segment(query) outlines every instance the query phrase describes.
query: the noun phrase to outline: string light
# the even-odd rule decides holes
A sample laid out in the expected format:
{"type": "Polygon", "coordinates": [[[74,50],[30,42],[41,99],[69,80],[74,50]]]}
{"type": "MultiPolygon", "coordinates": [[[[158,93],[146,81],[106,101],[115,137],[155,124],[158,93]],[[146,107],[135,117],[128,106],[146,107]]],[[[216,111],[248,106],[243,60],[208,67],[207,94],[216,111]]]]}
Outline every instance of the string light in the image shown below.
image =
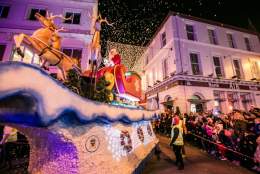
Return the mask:
{"type": "MultiPolygon", "coordinates": [[[[127,152],[122,144],[121,134],[122,132],[123,131],[118,128],[112,127],[112,125],[107,125],[104,127],[104,131],[106,135],[106,139],[108,143],[108,145],[107,149],[111,152],[113,157],[116,161],[120,161],[121,159],[122,158],[128,155],[128,153],[132,153],[135,149],[141,145],[146,145],[152,141],[153,141],[155,137],[153,132],[149,132],[149,128],[147,127],[150,127],[150,131],[152,130],[151,125],[149,121],[139,121],[141,122],[133,123],[131,127],[127,129],[130,135],[131,143],[132,148],[131,151],[127,152]],[[143,133],[144,141],[142,142],[138,136],[138,131],[136,130],[140,127],[143,133]]],[[[127,140],[124,141],[127,142],[127,140]]]]}
{"type": "MultiPolygon", "coordinates": [[[[106,41],[116,42],[126,44],[141,46],[145,46],[150,40],[169,11],[174,11],[193,16],[196,16],[221,22],[242,27],[248,27],[247,17],[245,20],[237,17],[237,16],[226,18],[228,12],[229,13],[230,9],[233,9],[233,2],[221,0],[195,0],[191,1],[175,0],[151,0],[141,1],[137,3],[131,1],[111,0],[99,0],[99,9],[103,17],[107,17],[108,21],[114,23],[114,27],[102,26],[102,55],[105,55],[107,47],[106,41]]],[[[239,6],[247,8],[248,4],[240,3],[239,6]]],[[[249,19],[256,20],[256,16],[251,16],[249,19]]],[[[248,5],[254,6],[253,2],[248,5]]]]}

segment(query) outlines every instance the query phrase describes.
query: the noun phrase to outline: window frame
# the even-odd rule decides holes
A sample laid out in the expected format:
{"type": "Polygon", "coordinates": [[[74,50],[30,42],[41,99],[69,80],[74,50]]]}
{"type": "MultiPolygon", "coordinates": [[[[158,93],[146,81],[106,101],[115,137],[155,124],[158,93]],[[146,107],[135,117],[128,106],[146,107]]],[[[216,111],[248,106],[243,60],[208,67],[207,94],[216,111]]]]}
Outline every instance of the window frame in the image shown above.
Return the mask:
{"type": "Polygon", "coordinates": [[[153,81],[152,85],[154,85],[156,82],[156,75],[155,68],[152,68],[152,81],[153,81]]]}
{"type": "Polygon", "coordinates": [[[160,36],[161,44],[161,48],[162,48],[167,44],[167,40],[166,36],[167,38],[166,31],[165,31],[163,32],[162,32],[160,36]]]}
{"type": "Polygon", "coordinates": [[[148,65],[149,63],[149,56],[147,56],[149,55],[145,56],[145,65],[148,65]]]}
{"type": "MultiPolygon", "coordinates": [[[[9,60],[13,61],[17,61],[26,63],[31,64],[38,65],[39,67],[41,63],[40,58],[38,55],[38,54],[32,52],[32,50],[27,47],[26,46],[22,44],[21,46],[21,50],[25,55],[23,58],[22,56],[21,58],[20,54],[19,56],[17,52],[13,51],[11,55],[11,59],[9,60]],[[28,62],[25,61],[26,57],[26,50],[29,50],[31,52],[32,56],[30,59],[32,61],[28,62]],[[15,59],[14,55],[15,57],[15,54],[20,57],[20,60],[13,60],[15,59]],[[36,58],[38,59],[38,63],[35,62],[36,58]]],[[[13,50],[15,50],[14,48],[13,50]]]]}
{"type": "Polygon", "coordinates": [[[247,51],[253,51],[251,43],[249,37],[244,37],[244,41],[246,48],[247,51]]]}
{"type": "Polygon", "coordinates": [[[253,93],[247,92],[241,92],[240,95],[240,97],[243,109],[247,111],[251,110],[250,109],[250,106],[253,104],[254,98],[252,94],[253,93]]]}
{"type": "Polygon", "coordinates": [[[196,31],[195,30],[195,26],[192,24],[185,24],[186,35],[187,39],[193,41],[197,41],[196,31]],[[187,27],[190,26],[192,27],[192,33],[190,30],[189,32],[187,27]],[[189,39],[189,34],[191,34],[193,39],[189,39]]]}
{"type": "Polygon", "coordinates": [[[65,22],[69,20],[63,20],[63,22],[61,23],[68,25],[81,25],[82,19],[81,21],[82,17],[82,13],[83,15],[82,10],[70,9],[64,9],[63,15],[65,16],[63,17],[70,17],[66,15],[68,14],[66,13],[72,13],[73,19],[72,17],[71,23],[70,23],[65,22]],[[80,14],[79,21],[79,23],[74,23],[74,15],[76,14],[80,14]]]}
{"type": "Polygon", "coordinates": [[[212,58],[213,65],[214,71],[214,73],[215,77],[220,78],[225,78],[225,74],[224,69],[222,57],[217,55],[213,55],[212,58]],[[218,58],[219,59],[219,63],[220,65],[219,66],[215,65],[215,63],[214,58],[218,58]],[[219,76],[216,72],[216,68],[219,67],[220,68],[221,76],[219,76]]]}
{"type": "Polygon", "coordinates": [[[35,22],[38,20],[34,17],[36,19],[30,19],[31,14],[32,10],[33,9],[37,9],[39,13],[40,10],[45,10],[45,17],[46,15],[48,10],[47,6],[43,6],[31,5],[33,6],[28,6],[27,8],[27,12],[25,18],[27,21],[35,22]]]}
{"type": "Polygon", "coordinates": [[[70,57],[75,59],[75,57],[78,61],[78,66],[82,65],[81,64],[82,59],[83,55],[83,48],[77,47],[62,47],[61,50],[63,53],[70,57]],[[80,58],[76,57],[73,56],[74,52],[74,50],[80,50],[81,52],[81,57],[80,58]],[[70,55],[68,55],[63,51],[65,50],[71,50],[71,51],[70,55]]]}
{"type": "Polygon", "coordinates": [[[0,8],[1,6],[2,8],[0,11],[0,19],[7,19],[9,15],[11,7],[11,5],[5,4],[0,4],[0,8]],[[6,16],[2,17],[3,12],[4,8],[8,7],[6,8],[8,8],[8,11],[6,16]]]}
{"type": "Polygon", "coordinates": [[[209,28],[207,29],[208,33],[209,43],[211,44],[218,45],[218,40],[217,36],[216,29],[209,28]]]}
{"type": "Polygon", "coordinates": [[[238,79],[244,79],[243,68],[242,67],[241,60],[237,58],[233,58],[235,59],[232,59],[233,72],[236,73],[233,75],[237,76],[238,79]],[[237,61],[239,66],[240,77],[238,77],[237,72],[237,67],[235,65],[234,61],[237,61]]]}
{"type": "Polygon", "coordinates": [[[234,34],[230,33],[226,33],[226,35],[229,47],[232,48],[237,48],[236,43],[234,38],[234,34]]]}
{"type": "Polygon", "coordinates": [[[189,58],[190,64],[192,75],[200,76],[204,74],[203,73],[200,57],[200,54],[196,52],[190,52],[189,54],[189,58]],[[197,74],[194,73],[193,68],[193,64],[197,64],[198,65],[199,73],[197,74]],[[196,63],[192,63],[192,59],[191,55],[197,55],[198,62],[196,63]]]}
{"type": "Polygon", "coordinates": [[[252,73],[254,79],[255,78],[259,79],[260,77],[260,68],[258,62],[254,60],[250,61],[251,66],[250,64],[250,66],[252,70],[251,69],[252,73]]]}
{"type": "Polygon", "coordinates": [[[7,44],[1,43],[0,42],[0,46],[3,46],[4,50],[3,48],[3,52],[2,57],[0,53],[0,62],[4,60],[4,56],[7,48],[7,44]]]}
{"type": "Polygon", "coordinates": [[[164,58],[163,60],[162,58],[162,71],[163,79],[164,79],[168,76],[169,72],[167,71],[169,71],[168,62],[168,58],[164,58]]]}
{"type": "Polygon", "coordinates": [[[148,73],[146,75],[146,85],[147,83],[146,87],[148,88],[150,86],[149,82],[150,84],[150,78],[149,80],[150,77],[148,73]]]}

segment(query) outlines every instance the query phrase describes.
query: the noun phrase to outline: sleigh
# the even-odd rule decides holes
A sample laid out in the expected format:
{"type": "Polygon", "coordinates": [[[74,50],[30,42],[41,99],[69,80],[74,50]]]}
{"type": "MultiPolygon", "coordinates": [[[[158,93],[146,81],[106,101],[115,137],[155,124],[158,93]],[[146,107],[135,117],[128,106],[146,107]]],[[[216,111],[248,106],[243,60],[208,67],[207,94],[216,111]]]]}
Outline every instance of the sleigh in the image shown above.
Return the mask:
{"type": "MultiPolygon", "coordinates": [[[[115,83],[114,88],[118,96],[124,98],[128,99],[132,101],[139,101],[141,97],[141,78],[136,72],[132,71],[127,71],[127,68],[123,65],[116,65],[112,67],[104,67],[98,70],[95,76],[96,80],[97,80],[104,76],[106,74],[104,73],[109,73],[113,75],[114,83],[115,83]]],[[[84,72],[83,76],[88,77],[92,76],[90,71],[85,71],[87,72],[84,72]]]]}

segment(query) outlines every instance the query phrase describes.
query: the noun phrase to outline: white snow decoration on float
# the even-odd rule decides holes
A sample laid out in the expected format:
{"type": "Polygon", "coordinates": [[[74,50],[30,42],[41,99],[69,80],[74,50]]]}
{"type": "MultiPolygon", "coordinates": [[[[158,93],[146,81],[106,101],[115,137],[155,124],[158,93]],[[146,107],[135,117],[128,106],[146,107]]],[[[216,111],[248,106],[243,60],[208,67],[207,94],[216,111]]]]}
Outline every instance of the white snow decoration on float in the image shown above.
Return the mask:
{"type": "Polygon", "coordinates": [[[156,115],[156,113],[138,109],[132,109],[113,106],[88,100],[81,97],[70,91],[57,81],[49,77],[47,73],[35,66],[16,62],[7,62],[0,64],[0,123],[10,125],[15,127],[26,135],[30,144],[30,160],[28,169],[30,173],[98,173],[138,173],[140,167],[144,161],[158,142],[151,128],[150,120],[156,115]],[[138,135],[138,128],[141,133],[141,141],[138,135]],[[13,102],[20,103],[15,108],[13,102]],[[4,101],[5,105],[1,106],[4,101]]]}

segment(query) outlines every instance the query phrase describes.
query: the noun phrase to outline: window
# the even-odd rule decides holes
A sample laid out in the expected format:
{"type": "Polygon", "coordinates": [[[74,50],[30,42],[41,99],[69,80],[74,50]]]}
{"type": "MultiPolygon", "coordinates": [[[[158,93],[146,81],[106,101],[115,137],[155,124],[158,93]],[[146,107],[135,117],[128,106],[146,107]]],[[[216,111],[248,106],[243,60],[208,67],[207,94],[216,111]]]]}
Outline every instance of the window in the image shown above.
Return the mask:
{"type": "Polygon", "coordinates": [[[71,24],[80,24],[81,13],[67,12],[66,12],[65,16],[66,18],[70,18],[72,19],[65,20],[64,23],[71,24]]]}
{"type": "Polygon", "coordinates": [[[229,105],[229,106],[233,106],[230,108],[235,109],[239,109],[239,96],[237,92],[227,92],[227,98],[229,105]]]}
{"type": "Polygon", "coordinates": [[[161,48],[165,46],[166,44],[166,32],[163,32],[161,35],[161,48]]]}
{"type": "Polygon", "coordinates": [[[0,61],[4,60],[3,59],[6,47],[6,45],[4,45],[0,44],[0,61]]]}
{"type": "Polygon", "coordinates": [[[77,62],[78,66],[80,66],[82,55],[82,49],[74,48],[63,48],[62,51],[64,53],[68,56],[72,58],[77,62]]]}
{"type": "Polygon", "coordinates": [[[215,73],[217,77],[223,77],[223,73],[222,64],[220,58],[221,57],[218,57],[214,56],[213,59],[215,73]]]}
{"type": "Polygon", "coordinates": [[[240,79],[242,78],[241,68],[240,61],[238,60],[233,60],[235,74],[239,80],[240,79]]]}
{"type": "Polygon", "coordinates": [[[147,88],[148,88],[150,84],[149,83],[149,76],[150,75],[146,74],[146,82],[147,86],[146,84],[147,88]]]}
{"type": "Polygon", "coordinates": [[[223,111],[223,109],[225,106],[225,100],[226,102],[225,96],[225,92],[223,91],[213,91],[214,99],[214,105],[219,111],[223,111]]]}
{"type": "Polygon", "coordinates": [[[245,37],[244,39],[246,47],[246,48],[248,51],[252,51],[252,48],[250,43],[249,38],[245,37]]]}
{"type": "Polygon", "coordinates": [[[9,11],[10,7],[8,6],[0,5],[0,18],[7,18],[8,16],[9,11]]]}
{"type": "Polygon", "coordinates": [[[37,20],[35,16],[36,13],[38,13],[42,15],[42,16],[46,16],[46,9],[32,8],[29,10],[29,14],[27,19],[30,20],[34,21],[37,20]]]}
{"type": "Polygon", "coordinates": [[[258,78],[256,79],[260,78],[260,74],[258,62],[256,61],[251,61],[251,71],[252,69],[253,78],[258,78]]]}
{"type": "Polygon", "coordinates": [[[163,79],[165,79],[168,75],[168,59],[164,59],[163,61],[162,59],[162,65],[163,79]]]}
{"type": "Polygon", "coordinates": [[[149,62],[149,56],[146,56],[145,59],[145,64],[146,66],[149,62]]]}
{"type": "Polygon", "coordinates": [[[152,69],[152,78],[153,82],[151,83],[155,84],[156,80],[156,76],[155,72],[156,74],[155,69],[152,69]]]}
{"type": "Polygon", "coordinates": [[[228,33],[227,36],[229,47],[234,48],[236,48],[233,36],[232,34],[228,33]]]}
{"type": "Polygon", "coordinates": [[[252,95],[249,93],[240,93],[240,97],[242,104],[244,110],[249,111],[250,110],[250,106],[253,104],[252,95]]]}
{"type": "Polygon", "coordinates": [[[200,68],[199,58],[198,54],[194,53],[190,53],[191,66],[193,75],[201,75],[202,73],[201,69],[200,68]]]}
{"type": "Polygon", "coordinates": [[[20,47],[22,52],[24,53],[24,57],[22,57],[19,55],[18,54],[15,50],[15,52],[13,52],[12,60],[14,61],[18,61],[30,64],[35,64],[40,65],[40,61],[39,56],[28,48],[24,46],[22,46],[20,47]]]}
{"type": "Polygon", "coordinates": [[[217,45],[218,43],[217,44],[217,39],[215,30],[209,29],[208,28],[208,33],[209,39],[211,44],[213,44],[217,45]]]}
{"type": "Polygon", "coordinates": [[[186,24],[188,25],[186,25],[187,39],[190,40],[196,41],[196,37],[194,29],[195,28],[191,25],[186,24]]]}

